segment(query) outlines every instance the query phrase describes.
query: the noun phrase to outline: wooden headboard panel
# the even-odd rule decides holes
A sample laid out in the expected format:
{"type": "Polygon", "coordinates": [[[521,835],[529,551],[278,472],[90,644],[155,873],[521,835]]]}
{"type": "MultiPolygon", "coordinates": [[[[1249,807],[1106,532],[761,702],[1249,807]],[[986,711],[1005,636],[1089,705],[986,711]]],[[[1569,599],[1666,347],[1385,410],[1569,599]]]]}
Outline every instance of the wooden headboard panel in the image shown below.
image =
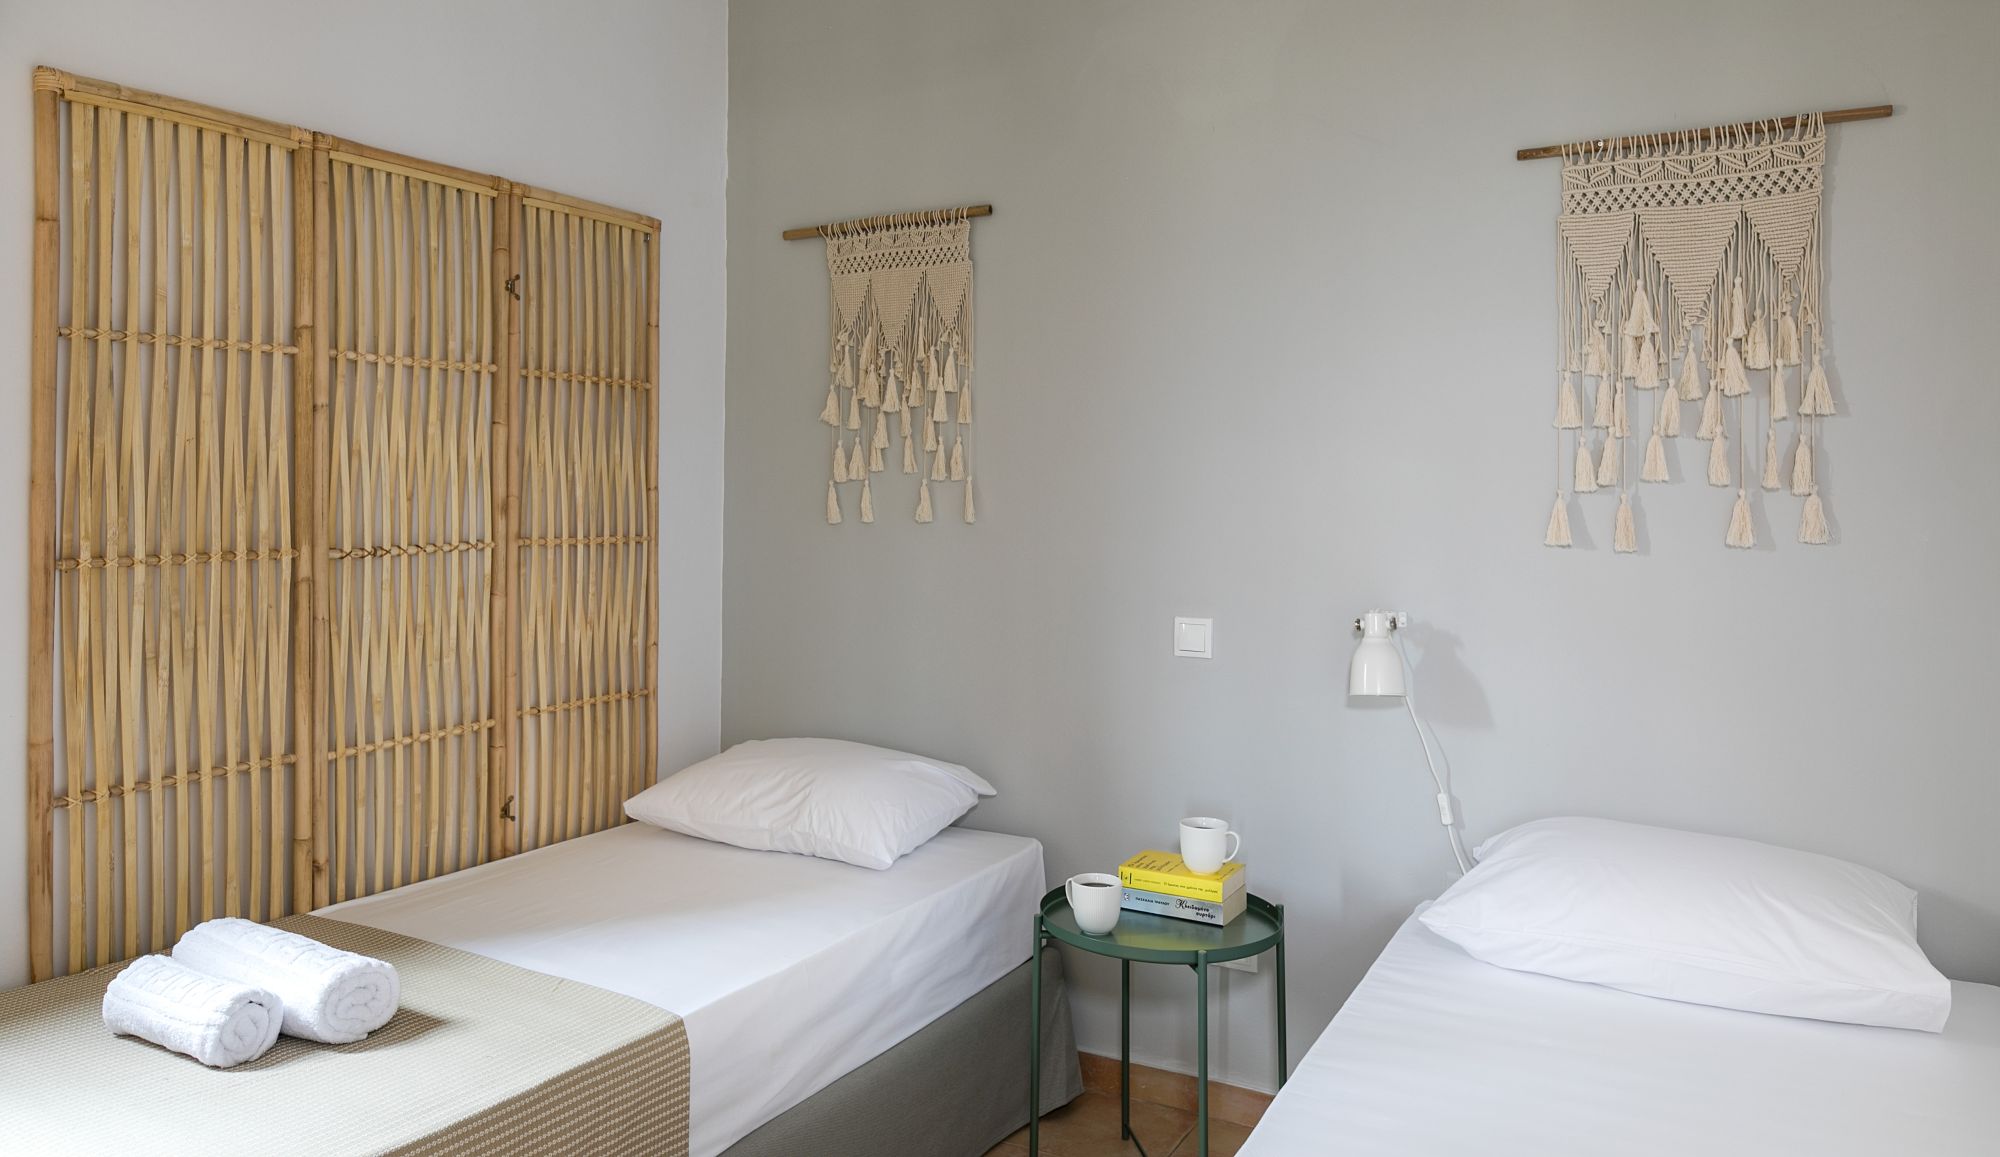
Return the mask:
{"type": "Polygon", "coordinates": [[[266,919],[452,871],[622,821],[618,803],[655,775],[658,223],[649,218],[265,121],[42,69],[35,71],[35,208],[28,712],[30,962],[35,979],[166,947],[190,924],[221,914],[266,919]]]}

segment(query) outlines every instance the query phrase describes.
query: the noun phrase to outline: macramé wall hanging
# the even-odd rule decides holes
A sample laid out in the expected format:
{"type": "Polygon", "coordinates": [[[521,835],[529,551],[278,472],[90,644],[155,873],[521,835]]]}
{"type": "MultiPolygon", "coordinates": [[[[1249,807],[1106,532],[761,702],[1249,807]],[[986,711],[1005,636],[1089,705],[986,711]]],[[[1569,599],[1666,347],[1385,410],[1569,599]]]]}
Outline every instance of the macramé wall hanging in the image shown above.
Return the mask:
{"type": "Polygon", "coordinates": [[[1737,549],[1756,544],[1749,488],[1788,489],[1802,500],[1798,540],[1811,545],[1830,541],[1816,466],[1821,420],[1836,411],[1825,370],[1819,234],[1826,124],[1889,116],[1888,105],[1742,124],[1520,150],[1518,159],[1558,156],[1563,160],[1557,255],[1559,286],[1555,502],[1544,537],[1547,546],[1570,547],[1570,492],[1616,494],[1613,551],[1634,554],[1633,482],[1670,482],[1666,441],[1683,435],[1683,406],[1700,403],[1694,436],[1709,443],[1705,477],[1711,486],[1735,490],[1723,542],[1737,549]],[[1647,436],[1638,462],[1632,452],[1635,427],[1647,436]],[[1781,440],[1781,422],[1795,429],[1781,440]]]}
{"type": "Polygon", "coordinates": [[[916,476],[913,515],[918,524],[934,521],[933,484],[962,483],[962,519],[976,522],[971,455],[974,343],[970,218],[991,215],[991,205],[897,214],[785,231],[786,240],[824,237],[831,290],[829,379],[819,419],[830,428],[830,474],[825,495],[828,524],[843,522],[842,486],[858,491],[858,517],[863,524],[875,521],[874,475],[885,473],[899,445],[901,474],[916,476]]]}

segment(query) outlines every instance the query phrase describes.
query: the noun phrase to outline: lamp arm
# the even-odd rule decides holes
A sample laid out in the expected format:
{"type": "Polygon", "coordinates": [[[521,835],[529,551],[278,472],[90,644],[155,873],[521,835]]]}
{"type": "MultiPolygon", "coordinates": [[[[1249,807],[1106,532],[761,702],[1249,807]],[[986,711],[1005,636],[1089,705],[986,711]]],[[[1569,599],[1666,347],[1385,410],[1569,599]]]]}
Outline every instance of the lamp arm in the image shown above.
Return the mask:
{"type": "MultiPolygon", "coordinates": [[[[1403,700],[1425,756],[1428,769],[1436,787],[1440,821],[1446,830],[1453,854],[1462,875],[1471,871],[1472,861],[1459,832],[1456,802],[1451,792],[1449,762],[1444,760],[1444,770],[1440,773],[1439,764],[1443,756],[1441,744],[1434,758],[1431,743],[1414,707],[1414,679],[1412,671],[1406,678],[1406,691],[1403,700]]],[[[1410,668],[1406,649],[1398,637],[1398,650],[1405,668],[1410,668]]]]}

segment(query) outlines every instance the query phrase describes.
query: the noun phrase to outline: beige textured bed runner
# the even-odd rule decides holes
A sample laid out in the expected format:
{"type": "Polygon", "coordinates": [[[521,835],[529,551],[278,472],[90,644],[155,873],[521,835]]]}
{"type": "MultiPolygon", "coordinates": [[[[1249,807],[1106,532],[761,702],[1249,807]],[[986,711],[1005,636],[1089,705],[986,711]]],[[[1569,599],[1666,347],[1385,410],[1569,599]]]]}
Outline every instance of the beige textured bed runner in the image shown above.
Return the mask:
{"type": "Polygon", "coordinates": [[[279,920],[276,926],[394,963],[401,976],[401,1010],[388,1025],[353,1045],[331,1046],[284,1037],[262,1059],[221,1071],[132,1038],[113,1037],[101,1024],[101,995],[119,964],[0,993],[0,1150],[37,1153],[362,1154],[642,1154],[684,1157],[688,1150],[689,1050],[680,1018],[632,998],[401,935],[304,914],[279,920]]]}

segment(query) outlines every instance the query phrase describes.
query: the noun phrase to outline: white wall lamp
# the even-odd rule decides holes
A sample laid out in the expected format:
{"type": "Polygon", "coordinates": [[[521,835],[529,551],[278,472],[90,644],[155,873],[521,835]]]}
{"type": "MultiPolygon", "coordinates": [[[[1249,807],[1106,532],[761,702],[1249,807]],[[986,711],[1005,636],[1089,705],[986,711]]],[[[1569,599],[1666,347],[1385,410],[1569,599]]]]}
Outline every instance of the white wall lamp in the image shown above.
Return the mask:
{"type": "Polygon", "coordinates": [[[1350,697],[1402,698],[1417,733],[1437,792],[1436,799],[1439,818],[1445,829],[1461,873],[1470,871],[1472,862],[1458,831],[1458,807],[1450,785],[1450,769],[1440,746],[1433,757],[1434,737],[1428,735],[1417,714],[1410,691],[1409,664],[1397,632],[1409,625],[1406,612],[1370,611],[1354,621],[1356,630],[1361,636],[1350,663],[1348,692],[1350,697]]]}

